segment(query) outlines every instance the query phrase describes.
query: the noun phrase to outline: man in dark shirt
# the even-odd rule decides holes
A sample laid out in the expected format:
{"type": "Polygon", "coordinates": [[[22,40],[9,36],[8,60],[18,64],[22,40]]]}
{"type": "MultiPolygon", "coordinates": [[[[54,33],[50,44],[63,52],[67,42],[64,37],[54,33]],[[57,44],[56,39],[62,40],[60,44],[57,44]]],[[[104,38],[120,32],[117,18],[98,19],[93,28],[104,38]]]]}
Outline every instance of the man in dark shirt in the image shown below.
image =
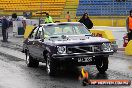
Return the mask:
{"type": "Polygon", "coordinates": [[[3,40],[1,41],[6,42],[7,42],[7,38],[8,38],[7,34],[7,30],[9,25],[9,23],[5,16],[3,16],[2,23],[2,32],[3,40]]]}
{"type": "Polygon", "coordinates": [[[85,12],[82,17],[79,21],[79,22],[84,24],[88,29],[91,29],[93,27],[93,23],[92,22],[88,16],[87,12],[86,14],[85,12]]]}

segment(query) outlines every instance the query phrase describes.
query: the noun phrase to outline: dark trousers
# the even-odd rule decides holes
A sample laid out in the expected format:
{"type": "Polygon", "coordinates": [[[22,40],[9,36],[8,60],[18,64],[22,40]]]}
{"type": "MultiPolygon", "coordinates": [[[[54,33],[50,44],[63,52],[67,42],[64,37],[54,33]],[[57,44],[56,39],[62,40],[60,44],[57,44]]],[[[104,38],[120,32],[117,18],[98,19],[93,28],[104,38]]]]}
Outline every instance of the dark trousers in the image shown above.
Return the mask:
{"type": "Polygon", "coordinates": [[[2,31],[3,41],[6,42],[8,38],[8,34],[6,29],[2,29],[2,31]]]}
{"type": "Polygon", "coordinates": [[[131,30],[128,34],[128,41],[132,40],[132,32],[131,30]]]}

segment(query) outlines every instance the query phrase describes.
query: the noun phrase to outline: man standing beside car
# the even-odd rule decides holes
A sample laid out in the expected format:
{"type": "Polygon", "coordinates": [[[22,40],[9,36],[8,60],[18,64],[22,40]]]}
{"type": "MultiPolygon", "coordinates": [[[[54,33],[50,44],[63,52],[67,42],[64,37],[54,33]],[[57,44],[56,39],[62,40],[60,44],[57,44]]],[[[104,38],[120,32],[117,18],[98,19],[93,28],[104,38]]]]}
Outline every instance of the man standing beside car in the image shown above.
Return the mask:
{"type": "Polygon", "coordinates": [[[84,24],[88,29],[91,29],[93,26],[93,24],[88,15],[88,13],[84,13],[82,17],[79,21],[79,22],[84,24]]]}
{"type": "Polygon", "coordinates": [[[128,41],[132,40],[132,10],[130,10],[130,16],[127,18],[126,23],[127,30],[128,34],[128,41]]]}
{"type": "Polygon", "coordinates": [[[5,16],[3,16],[2,23],[2,34],[3,38],[2,42],[7,42],[8,36],[7,30],[9,26],[9,23],[5,16]]]}

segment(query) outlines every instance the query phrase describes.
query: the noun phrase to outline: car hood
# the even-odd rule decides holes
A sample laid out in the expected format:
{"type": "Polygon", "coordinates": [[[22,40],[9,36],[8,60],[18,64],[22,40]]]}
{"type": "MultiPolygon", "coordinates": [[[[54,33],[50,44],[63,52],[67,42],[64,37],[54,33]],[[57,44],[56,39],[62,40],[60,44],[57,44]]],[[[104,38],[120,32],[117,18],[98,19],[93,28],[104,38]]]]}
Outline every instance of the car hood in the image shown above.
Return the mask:
{"type": "Polygon", "coordinates": [[[69,45],[78,44],[85,44],[98,43],[109,42],[109,40],[104,38],[99,37],[87,36],[82,35],[84,36],[80,36],[76,35],[78,36],[65,36],[65,38],[57,37],[53,36],[55,37],[50,38],[46,41],[44,42],[48,44],[59,45],[68,45],[71,44],[69,45]]]}

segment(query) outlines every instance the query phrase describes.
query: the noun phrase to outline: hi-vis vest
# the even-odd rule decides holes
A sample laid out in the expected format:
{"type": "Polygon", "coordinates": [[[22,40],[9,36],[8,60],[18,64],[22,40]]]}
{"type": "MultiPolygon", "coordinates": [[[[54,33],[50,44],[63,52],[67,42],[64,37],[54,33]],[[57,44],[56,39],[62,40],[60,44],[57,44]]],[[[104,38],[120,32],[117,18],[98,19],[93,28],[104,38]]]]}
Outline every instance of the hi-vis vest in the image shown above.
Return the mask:
{"type": "Polygon", "coordinates": [[[129,17],[129,30],[132,30],[132,17],[129,17]]]}
{"type": "Polygon", "coordinates": [[[49,15],[49,18],[47,17],[46,16],[45,23],[53,23],[53,21],[51,17],[49,15]]]}

